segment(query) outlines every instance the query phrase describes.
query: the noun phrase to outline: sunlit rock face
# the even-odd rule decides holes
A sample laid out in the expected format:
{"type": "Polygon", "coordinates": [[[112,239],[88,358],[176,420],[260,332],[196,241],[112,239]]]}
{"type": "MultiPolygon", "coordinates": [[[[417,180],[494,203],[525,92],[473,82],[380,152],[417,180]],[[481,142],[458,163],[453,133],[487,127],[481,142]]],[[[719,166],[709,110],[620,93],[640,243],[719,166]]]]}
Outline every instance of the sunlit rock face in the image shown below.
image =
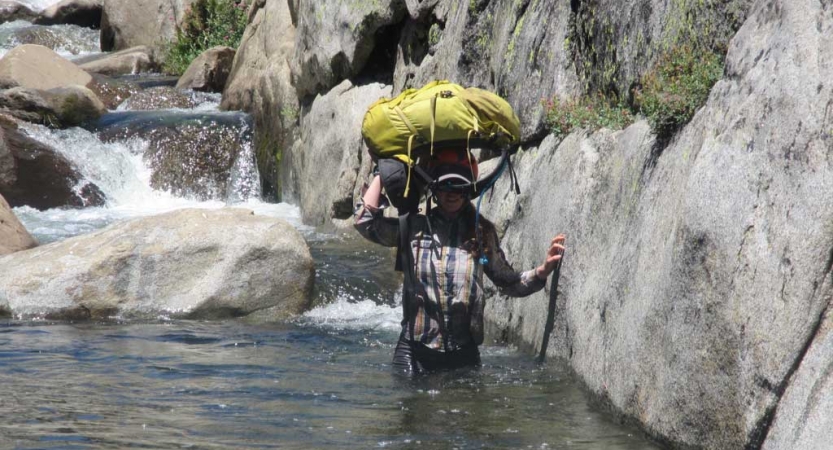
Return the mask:
{"type": "Polygon", "coordinates": [[[28,44],[16,47],[5,55],[0,61],[0,77],[14,82],[17,86],[45,90],[76,85],[87,86],[92,80],[92,76],[50,49],[40,45],[28,44]]]}
{"type": "Polygon", "coordinates": [[[286,183],[281,180],[280,162],[293,144],[299,121],[300,103],[291,82],[290,61],[294,54],[296,30],[287,2],[260,0],[252,4],[249,11],[249,22],[235,55],[231,71],[224,90],[221,108],[225,110],[241,110],[253,114],[256,130],[256,159],[262,182],[262,189],[267,198],[274,200],[282,197],[289,202],[294,200],[286,191],[286,183]]]}
{"type": "Polygon", "coordinates": [[[185,15],[193,0],[104,0],[101,23],[100,47],[102,51],[116,51],[142,45],[150,47],[159,53],[162,44],[175,38],[177,27],[181,26],[185,15]]]}
{"type": "Polygon", "coordinates": [[[13,212],[11,208],[1,194],[0,197],[0,255],[5,255],[37,246],[37,240],[33,238],[13,212]]]}
{"type": "Polygon", "coordinates": [[[79,66],[88,72],[111,76],[127,75],[158,71],[158,65],[153,56],[153,50],[146,46],[137,46],[123,50],[107,54],[97,55],[93,58],[84,59],[78,62],[79,66]]]}
{"type": "Polygon", "coordinates": [[[285,190],[293,189],[303,212],[305,222],[317,225],[329,225],[335,221],[351,218],[353,213],[353,199],[371,168],[370,157],[362,150],[361,123],[368,106],[378,98],[390,95],[390,87],[376,83],[358,86],[346,81],[325,94],[317,96],[301,120],[299,133],[300,137],[285,157],[294,169],[286,174],[285,190]]]}
{"type": "MultiPolygon", "coordinates": [[[[714,86],[704,107],[670,142],[659,146],[645,121],[618,132],[574,133],[562,141],[550,136],[518,157],[516,163],[523,193],[519,198],[508,194],[507,180],[496,187],[498,202],[484,203],[484,214],[505,229],[504,246],[522,268],[539,263],[550,237],[557,232],[567,232],[569,249],[562,269],[556,326],[549,345],[550,356],[566,359],[595,394],[672,446],[713,449],[734,448],[824,448],[830,440],[831,404],[824,395],[830,384],[830,339],[833,190],[830,105],[833,52],[830,14],[819,2],[759,2],[730,44],[723,79],[714,86]]],[[[490,302],[493,336],[540,345],[548,296],[542,293],[526,301],[503,299],[490,302]]]]}
{"type": "Polygon", "coordinates": [[[292,72],[292,82],[296,89],[299,99],[327,91],[344,80],[358,75],[365,67],[375,47],[387,44],[387,42],[377,42],[380,31],[387,27],[398,27],[398,23],[405,17],[406,9],[403,0],[392,0],[345,2],[337,0],[326,0],[314,2],[300,2],[297,7],[296,35],[294,56],[291,62],[292,72]]]}
{"type": "Polygon", "coordinates": [[[198,91],[211,92],[222,92],[227,82],[235,55],[235,49],[225,46],[218,46],[207,50],[197,57],[189,66],[178,82],[176,87],[182,89],[190,89],[198,91]]]}

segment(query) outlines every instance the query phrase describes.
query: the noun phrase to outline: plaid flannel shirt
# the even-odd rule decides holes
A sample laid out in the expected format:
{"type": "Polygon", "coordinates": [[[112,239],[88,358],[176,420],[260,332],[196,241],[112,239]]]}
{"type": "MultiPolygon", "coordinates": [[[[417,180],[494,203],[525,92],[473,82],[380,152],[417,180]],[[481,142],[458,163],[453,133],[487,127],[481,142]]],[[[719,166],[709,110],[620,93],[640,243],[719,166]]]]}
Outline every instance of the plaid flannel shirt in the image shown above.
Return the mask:
{"type": "MultiPolygon", "coordinates": [[[[515,297],[527,296],[542,289],[546,282],[536,277],[534,269],[519,273],[514,271],[499,246],[499,240],[493,227],[481,237],[485,248],[492,248],[487,252],[488,262],[482,266],[476,259],[476,243],[471,241],[463,242],[466,232],[463,212],[449,221],[435,208],[428,217],[421,215],[416,217],[411,226],[411,247],[414,255],[416,279],[424,286],[427,299],[417,293],[414,309],[414,331],[411,337],[408,324],[403,321],[403,328],[407,339],[412,339],[432,349],[453,351],[468,345],[483,343],[483,273],[487,275],[503,294],[515,297]],[[448,342],[443,342],[439,319],[444,318],[444,326],[448,342]]],[[[399,243],[399,220],[384,217],[381,210],[371,211],[359,205],[360,214],[356,218],[355,227],[364,237],[373,242],[390,247],[397,247],[399,243]]],[[[469,204],[467,213],[473,214],[473,207],[469,204]]]]}

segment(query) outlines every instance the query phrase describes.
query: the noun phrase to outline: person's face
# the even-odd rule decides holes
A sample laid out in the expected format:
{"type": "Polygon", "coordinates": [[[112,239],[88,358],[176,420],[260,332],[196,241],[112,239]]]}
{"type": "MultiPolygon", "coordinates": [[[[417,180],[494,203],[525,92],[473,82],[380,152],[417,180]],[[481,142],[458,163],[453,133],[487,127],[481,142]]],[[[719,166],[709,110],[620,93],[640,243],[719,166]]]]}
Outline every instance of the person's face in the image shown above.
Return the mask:
{"type": "Polygon", "coordinates": [[[455,192],[445,192],[441,191],[437,193],[437,198],[438,204],[442,211],[447,214],[456,214],[461,210],[465,203],[466,199],[463,194],[455,192]]]}

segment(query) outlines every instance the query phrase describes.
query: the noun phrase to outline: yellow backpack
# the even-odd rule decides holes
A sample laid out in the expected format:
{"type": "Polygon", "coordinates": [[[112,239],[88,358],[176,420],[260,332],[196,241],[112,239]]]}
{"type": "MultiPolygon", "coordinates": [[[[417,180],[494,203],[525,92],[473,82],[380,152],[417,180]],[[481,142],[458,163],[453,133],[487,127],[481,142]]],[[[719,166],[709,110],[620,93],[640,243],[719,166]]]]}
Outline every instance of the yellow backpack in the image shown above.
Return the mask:
{"type": "Polygon", "coordinates": [[[485,145],[499,149],[516,146],[520,138],[520,122],[510,105],[498,95],[478,88],[467,88],[445,81],[434,81],[418,89],[407,89],[393,99],[382,98],[369,107],[363,121],[362,134],[370,151],[380,158],[395,158],[411,166],[416,158],[426,153],[433,154],[435,147],[455,146],[470,149],[472,145],[479,146],[485,145]]]}

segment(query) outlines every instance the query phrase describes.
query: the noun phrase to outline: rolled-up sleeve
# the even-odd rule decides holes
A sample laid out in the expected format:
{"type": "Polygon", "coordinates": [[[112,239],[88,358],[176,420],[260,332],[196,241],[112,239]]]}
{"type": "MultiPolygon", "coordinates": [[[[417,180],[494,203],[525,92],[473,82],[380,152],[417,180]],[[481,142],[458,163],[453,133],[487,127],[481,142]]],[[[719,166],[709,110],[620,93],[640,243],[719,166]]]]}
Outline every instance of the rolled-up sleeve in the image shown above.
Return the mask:
{"type": "Polygon", "coordinates": [[[379,209],[373,211],[359,204],[354,226],[359,233],[365,238],[372,242],[389,247],[396,247],[399,243],[399,237],[398,233],[399,229],[398,220],[384,217],[383,210],[379,209]]]}
{"type": "Polygon", "coordinates": [[[487,248],[492,249],[488,253],[488,262],[484,268],[484,272],[503,295],[514,297],[524,297],[539,291],[544,288],[547,280],[542,280],[536,275],[535,268],[521,273],[515,271],[506,259],[505,255],[499,244],[499,240],[496,233],[492,232],[485,236],[487,248]]]}

